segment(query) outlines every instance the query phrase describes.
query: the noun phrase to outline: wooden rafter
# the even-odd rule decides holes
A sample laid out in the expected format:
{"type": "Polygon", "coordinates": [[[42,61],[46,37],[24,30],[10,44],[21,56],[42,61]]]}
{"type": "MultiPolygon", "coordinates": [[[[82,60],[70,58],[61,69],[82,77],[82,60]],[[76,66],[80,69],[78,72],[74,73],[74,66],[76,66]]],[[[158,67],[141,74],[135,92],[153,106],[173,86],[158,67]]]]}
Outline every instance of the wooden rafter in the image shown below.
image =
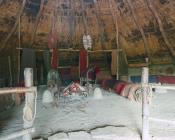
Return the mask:
{"type": "Polygon", "coordinates": [[[46,0],[41,0],[40,7],[39,11],[37,15],[34,27],[32,34],[31,40],[31,44],[32,46],[35,40],[36,33],[40,19],[43,9],[44,5],[44,1],[46,0]]]}
{"type": "MultiPolygon", "coordinates": [[[[95,7],[95,12],[94,10],[95,14],[95,18],[97,23],[98,31],[98,32],[99,37],[101,32],[99,20],[97,19],[99,19],[96,6],[95,2],[97,1],[93,0],[95,7]]],[[[100,46],[102,46],[102,40],[100,36],[100,46]]]]}
{"type": "Polygon", "coordinates": [[[74,20],[73,21],[74,28],[74,32],[72,36],[71,37],[71,41],[73,41],[75,37],[75,26],[76,22],[75,19],[76,21],[75,14],[75,8],[73,0],[70,0],[70,3],[72,11],[70,14],[70,16],[72,16],[74,20]]]}
{"type": "Polygon", "coordinates": [[[0,0],[0,6],[2,4],[3,0],[0,0]]]}
{"type": "Polygon", "coordinates": [[[82,12],[83,23],[85,30],[86,33],[89,31],[88,28],[87,20],[85,16],[85,9],[84,5],[83,0],[80,0],[81,4],[82,12]]]}
{"type": "MultiPolygon", "coordinates": [[[[115,2],[112,0],[107,1],[109,2],[110,11],[111,13],[115,28],[116,36],[116,43],[118,48],[117,49],[121,48],[119,46],[119,31],[118,18],[116,12],[118,7],[115,6],[115,2]]],[[[121,46],[123,54],[124,54],[124,58],[127,65],[128,65],[127,55],[126,54],[125,49],[121,46]]]]}
{"type": "Polygon", "coordinates": [[[155,8],[151,0],[146,0],[148,7],[157,21],[157,22],[159,26],[160,31],[164,40],[164,42],[165,42],[167,47],[170,52],[170,53],[174,59],[175,57],[175,52],[173,48],[171,43],[169,42],[165,31],[164,30],[163,25],[158,13],[155,8]]]}
{"type": "Polygon", "coordinates": [[[143,29],[139,23],[137,15],[134,10],[133,4],[132,4],[131,0],[126,0],[131,11],[133,19],[134,19],[134,22],[136,25],[141,34],[144,44],[145,50],[145,54],[147,58],[148,56],[149,60],[151,60],[151,57],[149,48],[148,41],[147,40],[144,32],[143,29]]]}
{"type": "MultiPolygon", "coordinates": [[[[112,4],[112,0],[107,1],[109,2],[110,12],[111,12],[113,21],[115,26],[116,36],[116,46],[118,50],[119,48],[119,32],[118,23],[118,19],[116,13],[115,13],[113,9],[112,11],[113,7],[112,4]]],[[[116,75],[116,79],[119,80],[119,54],[117,51],[117,64],[116,75]]]]}
{"type": "Polygon", "coordinates": [[[77,44],[75,43],[79,41],[77,41],[78,36],[77,38],[77,31],[76,33],[78,24],[77,19],[75,13],[77,11],[77,7],[76,7],[74,2],[72,1],[74,0],[71,0],[72,6],[72,10],[74,11],[72,11],[74,18],[74,23],[75,29],[74,36],[71,38],[75,41],[73,43],[77,44]]]}
{"type": "Polygon", "coordinates": [[[12,29],[7,36],[4,41],[0,49],[1,52],[5,47],[7,43],[13,34],[16,30],[19,23],[19,19],[21,16],[23,12],[26,2],[26,0],[23,0],[22,5],[17,15],[15,24],[14,25],[12,29]]]}
{"type": "Polygon", "coordinates": [[[114,7],[113,9],[113,4],[112,0],[109,0],[109,4],[110,10],[114,24],[116,33],[116,43],[118,48],[119,46],[119,33],[118,20],[117,16],[114,10],[113,11],[114,7]]]}
{"type": "Polygon", "coordinates": [[[105,49],[104,42],[104,36],[103,38],[104,32],[104,28],[102,24],[102,21],[100,16],[100,12],[98,11],[100,11],[98,1],[96,0],[92,0],[94,1],[95,11],[96,16],[98,24],[99,29],[100,31],[100,35],[99,33],[100,37],[100,39],[101,43],[100,41],[102,49],[105,49]]]}

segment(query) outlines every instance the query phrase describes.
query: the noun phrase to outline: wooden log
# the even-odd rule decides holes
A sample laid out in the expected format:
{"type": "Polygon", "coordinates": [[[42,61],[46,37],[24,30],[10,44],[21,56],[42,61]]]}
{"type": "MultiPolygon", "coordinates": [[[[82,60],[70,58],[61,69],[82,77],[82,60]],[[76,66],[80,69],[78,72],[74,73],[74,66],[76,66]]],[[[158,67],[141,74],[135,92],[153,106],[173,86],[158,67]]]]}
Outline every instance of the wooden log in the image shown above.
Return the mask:
{"type": "Polygon", "coordinates": [[[4,41],[1,48],[0,49],[1,52],[5,47],[7,43],[16,30],[17,26],[19,23],[19,19],[21,16],[23,12],[26,2],[26,0],[23,0],[22,6],[21,7],[17,15],[16,21],[12,29],[7,36],[4,41]]]}
{"type": "Polygon", "coordinates": [[[158,13],[153,5],[153,4],[152,0],[146,0],[148,7],[149,8],[153,15],[156,19],[159,26],[159,28],[165,43],[169,51],[173,58],[175,58],[175,52],[172,46],[173,46],[168,40],[166,33],[164,30],[163,25],[160,18],[158,13]]]}

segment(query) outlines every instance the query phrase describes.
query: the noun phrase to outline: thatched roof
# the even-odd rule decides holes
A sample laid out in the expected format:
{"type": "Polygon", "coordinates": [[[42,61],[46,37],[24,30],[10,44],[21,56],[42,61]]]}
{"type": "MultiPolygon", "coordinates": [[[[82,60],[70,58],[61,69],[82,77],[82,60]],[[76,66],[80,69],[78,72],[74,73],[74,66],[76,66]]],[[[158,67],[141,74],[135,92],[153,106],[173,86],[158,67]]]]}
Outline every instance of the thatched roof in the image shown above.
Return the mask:
{"type": "Polygon", "coordinates": [[[46,49],[48,42],[48,36],[52,28],[53,20],[56,28],[58,43],[58,48],[66,48],[80,49],[82,46],[82,37],[86,29],[86,31],[93,37],[93,50],[106,49],[114,49],[118,46],[126,55],[129,63],[133,61],[145,61],[144,58],[149,57],[152,63],[156,64],[167,63],[173,63],[175,55],[175,13],[174,15],[175,7],[175,0],[0,0],[0,51],[7,50],[11,50],[11,48],[26,47],[30,47],[38,49],[46,49]],[[18,45],[20,40],[20,46],[18,45]]]}

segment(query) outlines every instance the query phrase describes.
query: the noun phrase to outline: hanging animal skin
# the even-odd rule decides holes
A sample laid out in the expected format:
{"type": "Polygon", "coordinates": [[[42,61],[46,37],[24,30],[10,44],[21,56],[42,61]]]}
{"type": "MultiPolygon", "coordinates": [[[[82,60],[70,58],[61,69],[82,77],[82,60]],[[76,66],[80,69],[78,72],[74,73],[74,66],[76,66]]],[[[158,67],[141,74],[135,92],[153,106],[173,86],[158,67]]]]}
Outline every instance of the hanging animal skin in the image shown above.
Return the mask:
{"type": "Polygon", "coordinates": [[[90,35],[83,35],[83,45],[86,50],[93,48],[92,47],[92,40],[90,35]]]}

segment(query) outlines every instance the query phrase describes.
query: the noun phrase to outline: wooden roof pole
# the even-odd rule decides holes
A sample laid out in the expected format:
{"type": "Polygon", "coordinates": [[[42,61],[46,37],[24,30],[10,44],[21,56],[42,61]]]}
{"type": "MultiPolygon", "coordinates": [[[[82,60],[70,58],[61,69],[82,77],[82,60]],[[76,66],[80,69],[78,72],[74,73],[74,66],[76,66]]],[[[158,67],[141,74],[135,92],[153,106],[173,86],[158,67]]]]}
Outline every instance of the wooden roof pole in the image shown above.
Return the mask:
{"type": "MultiPolygon", "coordinates": [[[[113,20],[115,28],[116,34],[116,43],[118,48],[116,49],[119,49],[119,33],[118,20],[116,12],[115,12],[117,8],[112,6],[116,5],[113,3],[115,2],[111,0],[107,1],[109,2],[110,10],[113,20]]],[[[128,62],[126,53],[124,48],[122,48],[122,50],[124,54],[124,58],[127,65],[128,65],[128,62]]]]}
{"type": "MultiPolygon", "coordinates": [[[[18,50],[17,55],[17,63],[18,71],[17,76],[17,80],[18,84],[20,80],[20,74],[21,64],[21,60],[20,62],[21,58],[21,52],[22,51],[18,50]]],[[[19,20],[18,18],[19,21],[18,26],[18,43],[20,49],[21,47],[21,20],[19,16],[19,20]]],[[[17,49],[17,48],[16,47],[16,49],[17,49]]]]}
{"type": "MultiPolygon", "coordinates": [[[[100,36],[100,32],[101,32],[99,20],[97,19],[99,19],[97,11],[95,2],[97,1],[95,0],[93,0],[95,8],[95,12],[94,10],[95,14],[95,16],[97,24],[98,30],[98,35],[100,36]]],[[[102,46],[102,41],[101,36],[100,39],[100,46],[102,46]]]]}
{"type": "Polygon", "coordinates": [[[16,30],[17,28],[18,23],[19,25],[19,19],[21,16],[23,12],[26,2],[26,0],[23,0],[22,5],[17,15],[16,21],[12,29],[7,36],[4,41],[1,48],[0,49],[1,52],[5,47],[10,38],[16,30]]]}
{"type": "Polygon", "coordinates": [[[79,41],[78,40],[77,37],[78,39],[77,33],[78,25],[78,21],[76,17],[77,15],[76,14],[77,8],[72,0],[71,0],[72,4],[72,7],[75,20],[74,22],[75,26],[75,30],[73,39],[75,44],[79,41]]]}
{"type": "MultiPolygon", "coordinates": [[[[73,24],[72,22],[73,26],[74,30],[73,28],[74,31],[71,37],[71,33],[72,29],[70,29],[70,34],[71,38],[70,36],[71,39],[69,39],[73,42],[74,42],[75,36],[75,28],[76,24],[75,26],[76,22],[75,13],[75,9],[73,0],[70,0],[71,9],[71,13],[69,13],[69,17],[73,17],[73,24]]],[[[72,28],[71,26],[70,28],[72,28]]],[[[70,24],[69,25],[70,27],[70,24]]]]}
{"type": "Polygon", "coordinates": [[[32,46],[35,40],[36,33],[40,19],[42,12],[42,11],[44,7],[44,1],[46,0],[41,0],[39,12],[38,12],[35,23],[33,30],[32,36],[31,39],[31,44],[32,46]]]}
{"type": "Polygon", "coordinates": [[[150,62],[151,58],[149,47],[148,42],[145,35],[143,30],[140,24],[139,24],[137,16],[134,10],[134,8],[130,0],[126,0],[128,4],[132,14],[132,16],[136,25],[140,32],[144,43],[146,58],[147,56],[150,62]]]}
{"type": "Polygon", "coordinates": [[[85,30],[86,35],[88,31],[88,26],[86,17],[85,16],[85,10],[83,0],[80,0],[81,2],[82,14],[83,22],[85,30]]]}
{"type": "Polygon", "coordinates": [[[2,4],[3,0],[0,0],[0,6],[2,4]]]}
{"type": "MultiPolygon", "coordinates": [[[[112,15],[112,18],[115,26],[116,36],[116,46],[118,50],[119,48],[119,32],[118,23],[118,19],[116,14],[113,9],[112,2],[112,0],[109,0],[108,3],[109,3],[110,11],[112,15]]],[[[116,76],[116,80],[119,80],[119,52],[117,52],[117,63],[116,76]]]]}
{"type": "Polygon", "coordinates": [[[169,42],[166,34],[164,30],[163,25],[160,18],[158,13],[153,5],[152,1],[150,0],[146,0],[148,7],[152,13],[153,15],[156,19],[159,26],[160,31],[165,42],[169,51],[173,58],[175,58],[175,52],[173,48],[172,49],[172,44],[169,42]]]}
{"type": "Polygon", "coordinates": [[[102,23],[99,11],[99,5],[97,0],[93,0],[95,8],[96,17],[98,22],[98,26],[100,30],[100,39],[101,43],[100,41],[102,49],[105,49],[103,36],[104,34],[104,27],[102,27],[102,23]]]}

